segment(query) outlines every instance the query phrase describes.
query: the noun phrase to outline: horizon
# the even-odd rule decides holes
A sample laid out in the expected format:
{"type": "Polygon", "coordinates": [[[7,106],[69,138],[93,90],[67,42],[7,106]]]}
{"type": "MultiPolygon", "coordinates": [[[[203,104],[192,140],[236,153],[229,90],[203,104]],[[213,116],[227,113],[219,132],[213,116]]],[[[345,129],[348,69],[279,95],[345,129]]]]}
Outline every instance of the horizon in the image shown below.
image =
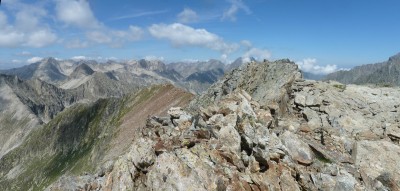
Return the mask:
{"type": "Polygon", "coordinates": [[[23,66],[41,58],[51,57],[63,59],[69,59],[79,57],[83,59],[93,59],[138,60],[144,58],[159,59],[166,63],[191,60],[203,61],[213,59],[220,60],[225,63],[230,63],[239,57],[253,57],[259,60],[275,60],[287,58],[306,68],[307,72],[318,74],[326,74],[341,69],[347,69],[359,65],[383,62],[400,51],[396,45],[400,43],[397,32],[400,28],[396,23],[400,16],[396,9],[400,2],[393,0],[381,2],[371,1],[325,1],[309,0],[300,2],[271,0],[233,0],[215,1],[207,0],[183,2],[173,0],[168,2],[144,1],[120,1],[116,3],[104,1],[69,0],[45,0],[37,1],[3,0],[0,7],[0,69],[9,69],[23,66]]]}

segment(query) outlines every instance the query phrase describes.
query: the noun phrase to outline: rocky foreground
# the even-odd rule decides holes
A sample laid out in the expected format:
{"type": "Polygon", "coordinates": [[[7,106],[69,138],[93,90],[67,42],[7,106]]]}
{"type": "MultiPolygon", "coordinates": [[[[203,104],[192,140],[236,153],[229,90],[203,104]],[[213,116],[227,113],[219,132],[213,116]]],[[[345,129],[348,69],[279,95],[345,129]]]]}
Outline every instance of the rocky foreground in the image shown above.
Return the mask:
{"type": "Polygon", "coordinates": [[[160,117],[154,116],[148,118],[146,125],[135,129],[131,135],[134,141],[127,153],[114,160],[110,160],[102,164],[94,174],[88,173],[76,176],[66,174],[47,188],[47,190],[291,190],[400,190],[400,110],[400,88],[372,88],[364,86],[345,85],[334,82],[320,82],[303,80],[296,65],[286,60],[270,63],[250,64],[233,71],[211,87],[208,92],[193,101],[188,109],[174,107],[169,110],[167,116],[160,117]]]}

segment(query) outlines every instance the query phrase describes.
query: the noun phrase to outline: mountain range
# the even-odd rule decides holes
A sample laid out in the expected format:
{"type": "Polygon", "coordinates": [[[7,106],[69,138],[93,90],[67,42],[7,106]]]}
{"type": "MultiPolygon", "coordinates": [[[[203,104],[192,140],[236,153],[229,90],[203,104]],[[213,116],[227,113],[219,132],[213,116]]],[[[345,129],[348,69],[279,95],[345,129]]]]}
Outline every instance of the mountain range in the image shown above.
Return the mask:
{"type": "Polygon", "coordinates": [[[342,83],[349,84],[377,84],[383,86],[400,86],[400,53],[399,53],[389,58],[386,62],[384,62],[373,64],[369,64],[355,67],[348,71],[338,71],[327,75],[323,80],[333,80],[338,81],[342,83]]]}

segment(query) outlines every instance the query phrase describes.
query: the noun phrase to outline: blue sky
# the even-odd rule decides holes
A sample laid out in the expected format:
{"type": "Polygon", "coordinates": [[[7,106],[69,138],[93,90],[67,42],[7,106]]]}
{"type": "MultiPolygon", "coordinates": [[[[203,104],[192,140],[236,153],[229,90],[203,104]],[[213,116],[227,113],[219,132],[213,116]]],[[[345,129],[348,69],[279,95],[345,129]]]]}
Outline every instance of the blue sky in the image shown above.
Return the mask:
{"type": "Polygon", "coordinates": [[[50,56],[62,59],[72,58],[105,60],[110,59],[123,59],[158,58],[168,62],[186,60],[205,60],[214,58],[229,62],[241,56],[272,60],[286,58],[296,61],[303,69],[315,73],[326,73],[343,68],[350,68],[357,65],[380,62],[399,52],[400,36],[400,10],[400,1],[396,0],[379,1],[375,0],[220,0],[164,0],[160,1],[150,0],[131,0],[109,1],[103,0],[3,0],[0,9],[0,68],[10,68],[28,64],[41,58],[50,56]]]}

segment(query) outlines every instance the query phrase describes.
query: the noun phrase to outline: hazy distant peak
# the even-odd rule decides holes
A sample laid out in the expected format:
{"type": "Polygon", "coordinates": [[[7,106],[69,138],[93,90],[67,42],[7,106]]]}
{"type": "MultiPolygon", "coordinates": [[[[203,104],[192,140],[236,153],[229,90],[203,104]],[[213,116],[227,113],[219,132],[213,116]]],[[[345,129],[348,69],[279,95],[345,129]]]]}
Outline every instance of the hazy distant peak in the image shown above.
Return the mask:
{"type": "Polygon", "coordinates": [[[388,61],[391,62],[399,62],[400,60],[400,52],[395,55],[390,57],[388,61]]]}

